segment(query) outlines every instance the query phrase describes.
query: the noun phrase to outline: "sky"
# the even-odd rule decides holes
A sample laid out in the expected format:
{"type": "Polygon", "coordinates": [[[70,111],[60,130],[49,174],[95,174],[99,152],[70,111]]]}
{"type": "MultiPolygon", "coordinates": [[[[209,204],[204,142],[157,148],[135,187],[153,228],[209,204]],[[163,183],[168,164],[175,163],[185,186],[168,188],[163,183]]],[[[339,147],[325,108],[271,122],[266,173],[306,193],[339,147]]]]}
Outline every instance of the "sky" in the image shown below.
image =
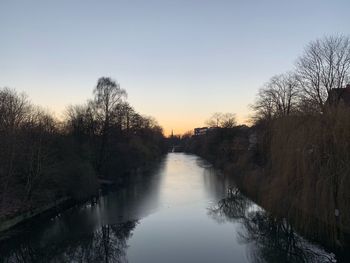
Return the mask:
{"type": "Polygon", "coordinates": [[[251,115],[249,104],[253,103],[258,89],[273,76],[293,69],[297,57],[301,55],[305,45],[311,41],[324,36],[337,34],[350,35],[350,0],[302,0],[284,1],[244,0],[240,1],[208,0],[146,0],[140,1],[54,0],[34,1],[0,0],[0,87],[10,87],[27,94],[33,103],[43,106],[61,118],[68,105],[82,104],[92,96],[92,91],[99,77],[105,76],[114,78],[128,94],[128,101],[140,113],[155,117],[166,133],[179,134],[203,126],[213,112],[236,112],[239,123],[246,123],[251,115]]]}

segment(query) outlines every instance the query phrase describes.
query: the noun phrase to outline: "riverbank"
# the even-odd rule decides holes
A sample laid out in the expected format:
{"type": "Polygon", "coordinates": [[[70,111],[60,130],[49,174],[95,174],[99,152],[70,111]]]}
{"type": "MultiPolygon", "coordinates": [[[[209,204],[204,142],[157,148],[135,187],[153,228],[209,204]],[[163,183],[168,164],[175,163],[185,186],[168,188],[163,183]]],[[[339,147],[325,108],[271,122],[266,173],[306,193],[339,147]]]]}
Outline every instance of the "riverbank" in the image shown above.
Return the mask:
{"type": "MultiPolygon", "coordinates": [[[[94,205],[88,204],[74,207],[49,220],[37,220],[24,229],[16,229],[17,234],[0,244],[1,262],[19,262],[18,257],[24,262],[99,262],[103,261],[116,262],[214,262],[218,261],[224,263],[232,262],[232,257],[238,263],[250,262],[330,262],[335,256],[301,237],[291,229],[280,223],[239,191],[234,191],[228,197],[226,189],[235,188],[234,179],[228,178],[201,158],[193,154],[169,153],[148,173],[131,177],[136,180],[117,191],[111,191],[100,197],[94,205]]],[[[343,262],[336,257],[338,263],[343,262]]]]}
{"type": "Polygon", "coordinates": [[[330,239],[334,226],[325,222],[310,211],[306,211],[296,204],[292,208],[287,206],[284,200],[281,200],[281,204],[274,203],[268,198],[270,189],[270,185],[264,181],[264,171],[247,171],[246,175],[237,174],[230,168],[225,170],[225,175],[232,177],[240,191],[246,196],[266,211],[274,218],[278,221],[284,222],[286,220],[292,229],[300,235],[315,244],[321,245],[326,251],[334,253],[340,262],[349,262],[350,256],[349,250],[350,242],[350,230],[348,226],[338,225],[338,236],[341,236],[341,240],[330,239]],[[306,217],[309,220],[305,220],[306,217]]]}
{"type": "Polygon", "coordinates": [[[0,157],[0,216],[1,230],[7,228],[52,208],[64,198],[70,198],[76,201],[85,200],[97,195],[100,187],[100,180],[118,182],[130,176],[131,172],[155,160],[167,150],[162,129],[153,118],[144,116],[134,110],[130,104],[125,100],[126,91],[121,89],[111,78],[102,77],[98,81],[88,104],[69,106],[63,119],[59,120],[51,113],[31,103],[25,95],[9,88],[0,88],[0,157]],[[101,104],[103,96],[116,98],[108,107],[108,112],[103,110],[106,105],[101,104]]]}
{"type": "MultiPolygon", "coordinates": [[[[348,174],[344,173],[344,164],[348,157],[346,124],[334,125],[334,116],[321,116],[310,119],[309,117],[284,119],[252,127],[238,127],[227,129],[215,129],[205,135],[183,139],[186,151],[196,154],[206,159],[216,167],[235,178],[238,186],[251,198],[268,211],[281,218],[287,218],[299,232],[312,240],[316,240],[332,248],[339,250],[346,250],[349,246],[349,223],[350,208],[346,201],[348,193],[345,189],[349,178],[348,174]],[[337,192],[336,199],[334,194],[335,188],[337,192]],[[331,156],[338,156],[336,160],[331,156]],[[315,130],[314,126],[320,130],[315,130]]],[[[336,121],[340,123],[341,119],[336,121]]]]}
{"type": "Polygon", "coordinates": [[[25,224],[29,224],[38,218],[48,218],[56,215],[74,206],[90,202],[94,204],[100,196],[105,194],[109,191],[118,191],[130,184],[136,183],[140,180],[140,176],[146,176],[153,169],[155,164],[165,157],[161,156],[154,161],[136,169],[131,170],[124,175],[117,178],[119,180],[112,180],[103,178],[99,178],[97,182],[99,185],[97,193],[86,196],[82,199],[76,199],[72,197],[63,197],[35,206],[37,207],[26,206],[22,204],[22,208],[17,210],[12,210],[12,213],[7,214],[4,216],[0,217],[0,235],[12,229],[25,224]]]}
{"type": "MultiPolygon", "coordinates": [[[[0,218],[0,234],[3,232],[7,231],[21,224],[26,223],[32,220],[37,217],[45,215],[49,216],[50,215],[56,214],[62,210],[67,208],[75,203],[72,198],[64,197],[47,204],[43,206],[28,210],[20,214],[5,218],[0,218]]],[[[0,238],[1,240],[1,235],[0,238]]]]}

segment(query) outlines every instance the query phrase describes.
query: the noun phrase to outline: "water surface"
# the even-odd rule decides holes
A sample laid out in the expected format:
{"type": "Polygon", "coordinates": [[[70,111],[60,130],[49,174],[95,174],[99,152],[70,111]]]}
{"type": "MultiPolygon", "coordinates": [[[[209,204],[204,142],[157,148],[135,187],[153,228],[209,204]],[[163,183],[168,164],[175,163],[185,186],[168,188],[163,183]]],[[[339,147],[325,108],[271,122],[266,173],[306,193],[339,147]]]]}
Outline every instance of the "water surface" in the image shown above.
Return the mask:
{"type": "Polygon", "coordinates": [[[72,208],[56,217],[10,232],[11,237],[0,243],[0,262],[150,262],[154,263],[161,262],[173,263],[184,262],[334,262],[334,256],[299,236],[287,222],[277,220],[240,193],[230,178],[223,175],[202,159],[194,155],[179,153],[170,153],[150,172],[138,175],[134,183],[120,190],[111,192],[100,198],[97,204],[92,206],[88,204],[81,207],[72,208]]]}

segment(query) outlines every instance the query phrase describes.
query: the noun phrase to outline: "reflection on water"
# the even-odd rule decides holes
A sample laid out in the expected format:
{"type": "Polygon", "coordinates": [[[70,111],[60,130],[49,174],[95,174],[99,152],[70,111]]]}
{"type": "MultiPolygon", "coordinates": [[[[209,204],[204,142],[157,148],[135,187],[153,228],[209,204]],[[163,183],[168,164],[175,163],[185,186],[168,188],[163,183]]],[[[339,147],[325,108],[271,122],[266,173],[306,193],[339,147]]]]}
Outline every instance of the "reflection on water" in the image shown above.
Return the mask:
{"type": "Polygon", "coordinates": [[[43,243],[32,242],[29,240],[22,240],[17,248],[12,251],[10,247],[7,252],[3,251],[1,262],[125,262],[126,251],[127,247],[127,239],[131,236],[131,232],[136,225],[136,222],[132,222],[128,222],[112,225],[106,225],[102,226],[91,233],[85,233],[74,238],[63,240],[59,243],[47,241],[43,243]]]}
{"type": "Polygon", "coordinates": [[[291,225],[284,219],[277,219],[259,207],[242,195],[238,189],[234,189],[227,197],[222,199],[215,206],[208,208],[208,214],[219,222],[228,221],[238,221],[242,224],[242,228],[238,233],[239,240],[243,243],[249,245],[249,258],[251,262],[336,262],[335,258],[333,254],[329,254],[308,242],[296,233],[291,225]]]}
{"type": "Polygon", "coordinates": [[[75,207],[54,218],[17,229],[9,233],[10,237],[0,243],[0,262],[165,262],[169,263],[174,262],[330,262],[334,257],[316,246],[311,244],[294,232],[293,228],[284,221],[277,220],[241,194],[235,187],[231,179],[222,175],[209,164],[196,156],[178,153],[170,153],[150,173],[137,175],[128,187],[110,193],[100,198],[97,204],[93,206],[75,207]]]}

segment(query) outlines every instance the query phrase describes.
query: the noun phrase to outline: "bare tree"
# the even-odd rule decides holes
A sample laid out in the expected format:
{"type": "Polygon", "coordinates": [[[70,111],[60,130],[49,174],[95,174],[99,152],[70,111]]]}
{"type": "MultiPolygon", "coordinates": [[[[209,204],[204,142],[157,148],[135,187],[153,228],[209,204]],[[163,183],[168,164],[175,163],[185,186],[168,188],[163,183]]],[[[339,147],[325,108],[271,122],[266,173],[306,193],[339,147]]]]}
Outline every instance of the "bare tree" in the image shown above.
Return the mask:
{"type": "Polygon", "coordinates": [[[236,124],[236,115],[233,113],[225,113],[215,112],[206,122],[206,124],[211,127],[229,128],[233,128],[236,124]]]}
{"type": "Polygon", "coordinates": [[[271,120],[274,114],[274,105],[272,97],[267,93],[265,89],[261,88],[258,92],[255,103],[249,106],[254,111],[253,120],[254,121],[256,122],[260,120],[271,120]]]}
{"type": "Polygon", "coordinates": [[[299,82],[294,73],[288,72],[288,73],[277,75],[273,77],[260,89],[255,103],[252,108],[255,112],[255,119],[270,119],[274,117],[287,116],[296,111],[297,106],[300,93],[299,82]]]}
{"type": "Polygon", "coordinates": [[[211,127],[219,127],[220,122],[222,114],[223,113],[216,112],[214,113],[213,113],[211,117],[206,121],[206,125],[207,125],[211,127]]]}
{"type": "Polygon", "coordinates": [[[95,96],[94,103],[97,115],[102,124],[101,132],[102,138],[99,157],[98,165],[97,166],[99,171],[101,167],[105,156],[105,150],[108,138],[108,134],[111,123],[111,118],[118,104],[122,102],[123,98],[127,96],[126,90],[120,88],[120,85],[115,81],[110,78],[106,77],[101,77],[98,81],[94,93],[95,96]]]}
{"type": "Polygon", "coordinates": [[[130,120],[135,111],[130,105],[128,102],[124,101],[124,102],[119,103],[113,113],[113,117],[116,123],[120,130],[125,130],[128,132],[130,128],[130,120]]]}
{"type": "Polygon", "coordinates": [[[91,138],[95,135],[99,134],[100,129],[99,128],[100,125],[98,123],[95,112],[96,112],[93,103],[88,103],[85,105],[81,105],[69,106],[66,110],[66,124],[65,129],[66,127],[68,133],[73,134],[77,140],[81,142],[85,139],[91,138]]]}
{"type": "Polygon", "coordinates": [[[282,74],[272,77],[268,85],[268,89],[271,94],[274,103],[277,111],[277,114],[281,116],[289,115],[296,109],[298,101],[299,95],[299,83],[294,73],[288,72],[289,73],[282,74]]]}
{"type": "Polygon", "coordinates": [[[30,200],[34,189],[44,174],[45,169],[50,166],[50,162],[52,162],[52,157],[50,161],[50,159],[52,150],[51,143],[55,133],[57,132],[56,126],[56,122],[52,116],[47,112],[38,107],[33,107],[30,117],[25,128],[25,132],[26,136],[25,141],[27,143],[26,147],[22,147],[22,151],[24,150],[23,148],[27,149],[25,155],[26,163],[26,167],[24,175],[26,183],[25,187],[26,191],[26,199],[30,200]]]}
{"type": "Polygon", "coordinates": [[[19,128],[25,125],[29,117],[31,107],[25,95],[23,94],[18,94],[16,91],[6,88],[0,90],[0,181],[2,188],[2,195],[6,192],[10,182],[15,172],[16,155],[21,151],[19,128]]]}
{"type": "Polygon", "coordinates": [[[94,100],[99,116],[103,123],[103,133],[105,133],[110,125],[111,117],[112,113],[116,108],[118,104],[122,102],[123,98],[127,96],[126,90],[120,88],[120,85],[115,81],[110,78],[106,77],[101,77],[98,81],[95,89],[94,90],[95,99],[94,100]]]}
{"type": "Polygon", "coordinates": [[[30,107],[29,103],[25,94],[19,94],[15,91],[8,88],[3,88],[5,89],[0,90],[0,128],[2,131],[7,130],[7,131],[12,130],[19,127],[25,120],[28,114],[30,107]]]}
{"type": "Polygon", "coordinates": [[[341,36],[329,36],[310,42],[307,47],[306,47],[302,56],[297,61],[296,65],[297,69],[296,70],[301,84],[303,88],[303,93],[307,99],[318,105],[319,110],[322,110],[324,103],[327,99],[330,90],[337,88],[343,88],[349,79],[350,69],[350,41],[349,37],[341,36]]]}
{"type": "Polygon", "coordinates": [[[221,123],[221,127],[224,128],[231,128],[235,127],[237,122],[236,121],[236,114],[232,113],[224,113],[222,116],[221,123]]]}

